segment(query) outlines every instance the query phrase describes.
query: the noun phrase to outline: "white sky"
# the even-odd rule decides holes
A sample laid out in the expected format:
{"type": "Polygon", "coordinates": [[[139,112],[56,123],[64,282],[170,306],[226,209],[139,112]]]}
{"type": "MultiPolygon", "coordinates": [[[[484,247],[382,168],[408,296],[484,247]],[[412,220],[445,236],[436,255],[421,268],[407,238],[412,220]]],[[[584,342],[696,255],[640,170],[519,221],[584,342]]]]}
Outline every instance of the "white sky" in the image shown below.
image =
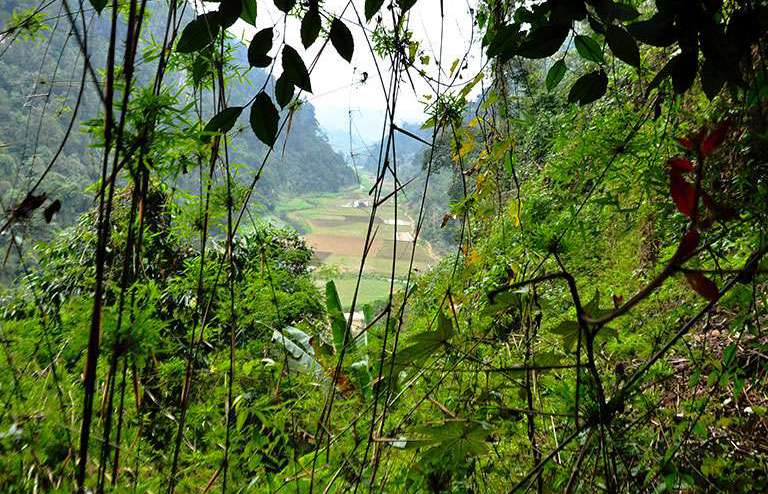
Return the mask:
{"type": "MultiPolygon", "coordinates": [[[[315,107],[318,120],[337,150],[349,152],[349,112],[352,112],[352,134],[355,141],[375,142],[379,140],[386,106],[383,92],[369,48],[351,6],[343,16],[343,20],[353,33],[355,48],[351,65],[340,57],[329,42],[311,76],[313,94],[304,95],[315,107]],[[370,76],[365,84],[359,83],[364,71],[370,76]]],[[[463,57],[468,48],[472,34],[472,18],[468,10],[477,0],[443,0],[445,11],[443,43],[443,71],[447,72],[455,59],[463,57]]],[[[432,60],[426,72],[433,77],[437,77],[436,59],[440,48],[440,0],[419,0],[410,13],[410,24],[414,39],[432,60]]],[[[422,123],[426,118],[422,96],[434,91],[414,73],[415,92],[408,81],[402,84],[396,111],[396,121],[422,123]]],[[[248,41],[258,29],[275,26],[275,51],[283,33],[282,13],[270,2],[261,1],[259,7],[256,29],[240,20],[231,30],[248,41]]],[[[298,50],[308,65],[322,46],[322,39],[318,39],[308,50],[304,50],[300,40],[300,19],[289,18],[285,41],[298,50]]],[[[463,80],[469,80],[478,72],[481,63],[479,43],[476,39],[468,60],[469,67],[462,72],[463,80]]],[[[323,4],[325,12],[340,13],[348,0],[326,0],[323,4]]],[[[362,17],[364,0],[355,0],[355,4],[362,17]]],[[[388,63],[380,61],[379,65],[382,70],[388,69],[388,63]]],[[[375,25],[375,18],[368,24],[369,34],[375,25]]],[[[279,59],[273,75],[280,75],[279,59]]],[[[388,16],[387,1],[381,12],[388,16]]],[[[388,80],[388,72],[383,72],[384,81],[388,80]]],[[[441,80],[446,80],[448,76],[444,73],[441,80]]]]}

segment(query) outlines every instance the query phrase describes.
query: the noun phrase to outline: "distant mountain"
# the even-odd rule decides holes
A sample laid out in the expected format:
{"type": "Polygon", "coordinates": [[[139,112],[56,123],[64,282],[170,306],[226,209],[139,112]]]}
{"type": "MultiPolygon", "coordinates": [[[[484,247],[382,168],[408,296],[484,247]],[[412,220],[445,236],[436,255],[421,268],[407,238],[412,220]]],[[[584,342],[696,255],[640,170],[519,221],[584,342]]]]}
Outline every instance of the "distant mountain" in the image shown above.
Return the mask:
{"type": "MultiPolygon", "coordinates": [[[[0,39],[0,196],[4,210],[18,203],[55,153],[66,132],[78,94],[82,64],[78,49],[60,2],[50,2],[44,12],[45,18],[37,36],[25,39],[26,32],[9,33],[0,39]]],[[[285,146],[285,137],[281,138],[269,159],[257,187],[255,199],[264,203],[273,202],[281,196],[303,192],[332,191],[354,183],[355,175],[342,156],[333,150],[315,118],[314,108],[307,102],[293,115],[285,146]]],[[[92,85],[89,81],[84,92],[81,107],[67,143],[39,190],[62,200],[62,209],[57,222],[62,225],[69,224],[92,204],[93,194],[84,190],[98,178],[98,153],[91,149],[91,137],[81,131],[83,123],[100,115],[101,108],[92,85]]],[[[243,131],[232,133],[230,161],[242,165],[237,169],[243,181],[249,181],[260,165],[268,149],[250,132],[247,110],[238,125],[243,131]]],[[[230,104],[245,104],[264,83],[268,76],[262,69],[250,69],[240,78],[230,83],[228,90],[230,104]]],[[[103,67],[108,44],[109,15],[102,14],[90,23],[88,41],[95,67],[103,67]]],[[[10,26],[12,12],[39,6],[34,0],[0,0],[0,32],[10,26]]],[[[153,3],[152,22],[144,33],[157,37],[165,17],[153,3]]],[[[233,39],[232,52],[239,66],[244,70],[248,67],[246,46],[233,39]]],[[[136,77],[140,84],[148,82],[155,72],[150,59],[138,67],[136,77]]],[[[187,76],[178,70],[166,77],[180,79],[187,76]]],[[[267,89],[273,91],[274,79],[269,77],[267,89]]],[[[211,115],[211,109],[202,108],[205,115],[211,115]]]]}

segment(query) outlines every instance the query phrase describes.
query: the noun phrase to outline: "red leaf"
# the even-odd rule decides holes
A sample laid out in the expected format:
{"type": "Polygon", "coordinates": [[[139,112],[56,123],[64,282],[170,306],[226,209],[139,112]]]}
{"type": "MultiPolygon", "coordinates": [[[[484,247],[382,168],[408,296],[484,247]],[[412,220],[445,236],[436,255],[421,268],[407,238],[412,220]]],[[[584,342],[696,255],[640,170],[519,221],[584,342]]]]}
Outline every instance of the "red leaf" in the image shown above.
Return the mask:
{"type": "Polygon", "coordinates": [[[686,158],[680,157],[672,158],[666,163],[672,168],[684,172],[692,172],[694,169],[693,163],[686,158]]]}
{"type": "Polygon", "coordinates": [[[673,258],[674,262],[681,262],[689,258],[699,244],[700,235],[698,229],[692,228],[686,232],[683,236],[676,252],[673,258]]]}
{"type": "Polygon", "coordinates": [[[687,281],[692,288],[700,295],[710,301],[714,301],[718,299],[719,295],[719,290],[714,282],[705,277],[701,272],[686,272],[685,275],[687,281]]]}
{"type": "Polygon", "coordinates": [[[709,155],[715,151],[726,138],[730,125],[727,121],[721,124],[701,142],[700,148],[700,152],[705,156],[709,155]]]}
{"type": "Polygon", "coordinates": [[[678,144],[688,151],[692,151],[694,149],[695,145],[692,139],[688,138],[678,138],[676,139],[678,143],[678,144]]]}
{"type": "Polygon", "coordinates": [[[674,169],[670,171],[670,178],[671,194],[677,208],[681,213],[689,217],[692,215],[695,203],[695,194],[694,187],[685,180],[679,171],[674,169]]]}

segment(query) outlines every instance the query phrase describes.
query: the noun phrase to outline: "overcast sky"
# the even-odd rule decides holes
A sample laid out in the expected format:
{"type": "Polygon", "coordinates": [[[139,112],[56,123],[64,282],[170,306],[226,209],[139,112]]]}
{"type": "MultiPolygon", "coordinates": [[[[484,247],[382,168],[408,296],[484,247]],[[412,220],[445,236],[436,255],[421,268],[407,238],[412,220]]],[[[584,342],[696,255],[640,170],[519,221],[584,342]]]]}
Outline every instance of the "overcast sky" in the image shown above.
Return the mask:
{"type": "MultiPolygon", "coordinates": [[[[350,110],[352,117],[353,141],[375,142],[379,140],[386,105],[381,84],[376,73],[376,68],[363,31],[352,9],[348,8],[342,18],[353,33],[355,48],[351,65],[340,57],[329,43],[312,74],[313,94],[305,96],[316,108],[317,119],[339,151],[349,152],[350,110]],[[367,83],[361,83],[363,71],[369,75],[367,83]]],[[[472,34],[472,19],[469,10],[477,0],[445,0],[445,17],[443,39],[443,70],[447,72],[452,62],[467,52],[472,34]]],[[[410,24],[414,39],[432,60],[428,68],[429,76],[437,77],[436,59],[440,48],[441,31],[440,12],[440,0],[418,0],[410,15],[410,24]]],[[[402,84],[396,112],[398,122],[422,123],[425,119],[423,95],[434,91],[426,84],[414,77],[416,92],[408,83],[402,84]]],[[[260,2],[256,29],[240,20],[233,28],[234,34],[248,41],[258,29],[275,26],[276,43],[282,37],[283,15],[271,2],[260,2]]],[[[286,36],[286,41],[300,52],[307,63],[313,59],[323,44],[320,39],[306,51],[302,47],[299,34],[300,19],[289,18],[286,36]]],[[[470,53],[469,66],[463,73],[464,80],[471,79],[477,72],[481,63],[479,43],[476,42],[470,53]]],[[[323,4],[326,11],[340,14],[348,0],[327,0],[323,4]]],[[[355,4],[362,17],[364,0],[355,0],[355,4]]],[[[374,18],[366,27],[369,35],[375,24],[374,18]]],[[[379,61],[380,69],[387,70],[388,63],[379,61]]],[[[275,76],[280,75],[280,63],[275,66],[275,76]]],[[[389,72],[383,72],[385,82],[389,72]]]]}

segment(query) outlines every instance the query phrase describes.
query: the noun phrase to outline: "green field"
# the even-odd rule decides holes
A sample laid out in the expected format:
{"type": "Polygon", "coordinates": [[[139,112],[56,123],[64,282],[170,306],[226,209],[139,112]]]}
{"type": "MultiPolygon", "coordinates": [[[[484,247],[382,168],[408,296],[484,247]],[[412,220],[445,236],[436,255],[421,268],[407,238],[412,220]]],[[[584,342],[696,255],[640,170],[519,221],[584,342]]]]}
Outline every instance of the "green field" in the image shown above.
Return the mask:
{"type": "MultiPolygon", "coordinates": [[[[411,255],[414,245],[412,240],[413,220],[402,208],[396,213],[391,201],[378,208],[371,224],[370,198],[367,194],[367,185],[340,192],[297,197],[280,203],[275,207],[271,221],[288,225],[300,231],[315,252],[315,263],[325,268],[318,270],[317,280],[319,285],[331,278],[335,281],[343,304],[347,306],[351,303],[369,231],[371,240],[360,285],[357,306],[386,298],[389,293],[393,267],[392,258],[396,248],[397,256],[394,268],[395,288],[403,286],[409,269],[411,255]],[[395,241],[395,233],[399,233],[399,239],[395,241]]],[[[413,268],[421,271],[437,261],[428,243],[419,240],[415,248],[413,268]]]]}

